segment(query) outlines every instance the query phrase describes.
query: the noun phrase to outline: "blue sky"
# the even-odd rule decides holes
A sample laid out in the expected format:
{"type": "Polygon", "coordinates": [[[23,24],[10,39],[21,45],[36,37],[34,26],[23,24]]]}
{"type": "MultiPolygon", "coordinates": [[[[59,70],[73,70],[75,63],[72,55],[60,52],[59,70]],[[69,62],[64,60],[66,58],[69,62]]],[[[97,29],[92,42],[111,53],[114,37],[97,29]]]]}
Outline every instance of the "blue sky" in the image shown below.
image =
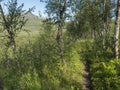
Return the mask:
{"type": "MultiPolygon", "coordinates": [[[[27,10],[32,7],[35,6],[35,8],[33,12],[35,15],[39,15],[39,10],[41,12],[42,16],[46,15],[44,13],[45,7],[45,3],[40,2],[40,0],[18,0],[18,4],[20,5],[20,4],[24,3],[24,8],[23,9],[27,10]]],[[[5,0],[1,3],[6,3],[10,0],[5,0]]],[[[2,8],[5,10],[5,7],[2,8]]]]}

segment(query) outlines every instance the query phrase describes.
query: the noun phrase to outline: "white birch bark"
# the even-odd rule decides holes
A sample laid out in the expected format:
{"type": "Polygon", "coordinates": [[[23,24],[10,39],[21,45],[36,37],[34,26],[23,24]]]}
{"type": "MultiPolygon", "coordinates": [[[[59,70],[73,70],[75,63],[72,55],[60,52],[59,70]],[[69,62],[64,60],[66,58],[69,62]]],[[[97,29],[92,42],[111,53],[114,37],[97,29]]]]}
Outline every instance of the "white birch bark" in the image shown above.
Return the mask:
{"type": "Polygon", "coordinates": [[[114,47],[115,45],[114,50],[115,58],[118,59],[119,57],[119,33],[120,25],[119,27],[120,22],[119,24],[120,20],[120,0],[118,0],[117,5],[116,19],[115,24],[115,41],[114,45],[115,43],[114,47]]]}

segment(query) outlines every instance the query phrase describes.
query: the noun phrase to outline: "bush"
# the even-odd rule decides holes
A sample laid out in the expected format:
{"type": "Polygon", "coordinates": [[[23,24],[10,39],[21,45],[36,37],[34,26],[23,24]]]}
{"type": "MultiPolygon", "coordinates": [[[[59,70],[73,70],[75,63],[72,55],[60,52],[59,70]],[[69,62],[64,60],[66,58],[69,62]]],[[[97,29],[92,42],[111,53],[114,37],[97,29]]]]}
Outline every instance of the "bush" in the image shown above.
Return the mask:
{"type": "Polygon", "coordinates": [[[119,71],[120,65],[120,61],[118,60],[112,60],[108,62],[103,62],[94,64],[91,69],[92,75],[92,82],[94,90],[119,90],[120,88],[120,69],[119,71]]]}
{"type": "MultiPolygon", "coordinates": [[[[50,34],[44,33],[41,37],[40,36],[36,42],[33,47],[35,48],[33,49],[34,55],[34,63],[35,67],[37,70],[41,79],[41,89],[44,90],[73,90],[77,88],[77,89],[81,89],[82,85],[82,71],[84,67],[82,62],[81,61],[82,59],[79,52],[80,52],[81,48],[82,47],[79,47],[81,42],[77,42],[73,44],[67,45],[66,44],[63,46],[64,56],[65,63],[63,66],[63,62],[62,64],[59,52],[59,49],[55,40],[55,38],[54,33],[48,33],[50,34]]],[[[62,42],[65,43],[67,42],[62,42]]]]}
{"type": "Polygon", "coordinates": [[[84,66],[81,60],[82,60],[80,53],[82,46],[81,48],[81,43],[83,42],[78,41],[78,42],[67,45],[65,40],[63,40],[63,44],[65,44],[63,47],[65,64],[62,63],[61,60],[58,47],[55,38],[55,33],[51,31],[51,32],[42,34],[29,44],[22,45],[22,46],[17,49],[16,57],[11,56],[10,59],[10,63],[11,61],[9,68],[5,68],[5,64],[1,63],[2,67],[2,73],[0,73],[0,76],[2,76],[4,80],[4,86],[6,90],[20,90],[18,89],[27,90],[78,90],[76,89],[80,90],[82,87],[82,71],[84,67],[84,66]]]}
{"type": "Polygon", "coordinates": [[[20,86],[21,89],[24,90],[41,90],[41,84],[37,73],[34,69],[34,71],[30,73],[30,72],[22,75],[19,82],[20,86]]]}

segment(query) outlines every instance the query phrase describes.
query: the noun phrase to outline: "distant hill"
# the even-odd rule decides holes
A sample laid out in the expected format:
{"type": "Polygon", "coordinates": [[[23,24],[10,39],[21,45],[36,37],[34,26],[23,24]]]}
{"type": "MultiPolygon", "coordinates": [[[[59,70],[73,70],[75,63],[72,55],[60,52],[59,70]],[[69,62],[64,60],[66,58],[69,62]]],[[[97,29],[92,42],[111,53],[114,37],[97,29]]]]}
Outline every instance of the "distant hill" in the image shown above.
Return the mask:
{"type": "Polygon", "coordinates": [[[28,20],[25,26],[25,29],[29,30],[33,32],[37,32],[41,29],[40,28],[42,21],[37,15],[35,15],[31,12],[27,13],[25,16],[28,20]]]}
{"type": "Polygon", "coordinates": [[[29,19],[38,19],[38,16],[33,14],[34,13],[30,12],[26,14],[25,17],[29,19]]]}

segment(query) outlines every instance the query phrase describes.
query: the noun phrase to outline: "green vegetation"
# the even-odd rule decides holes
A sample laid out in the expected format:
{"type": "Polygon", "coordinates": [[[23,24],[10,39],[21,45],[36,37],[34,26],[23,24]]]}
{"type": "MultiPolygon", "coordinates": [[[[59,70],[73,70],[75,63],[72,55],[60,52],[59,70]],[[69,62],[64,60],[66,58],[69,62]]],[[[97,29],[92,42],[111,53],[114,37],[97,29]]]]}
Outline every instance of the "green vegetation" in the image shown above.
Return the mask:
{"type": "MultiPolygon", "coordinates": [[[[81,89],[82,85],[82,71],[84,68],[84,66],[82,62],[82,58],[79,54],[79,53],[81,50],[81,43],[83,42],[77,42],[74,44],[68,45],[64,47],[66,47],[65,54],[64,58],[66,62],[67,63],[63,66],[60,60],[60,56],[59,56],[57,44],[55,40],[55,36],[54,31],[47,31],[50,33],[44,33],[34,39],[30,40],[30,43],[22,45],[19,46],[17,52],[17,57],[15,58],[9,54],[10,58],[10,62],[9,60],[5,61],[5,57],[4,53],[0,54],[2,55],[0,56],[2,61],[1,66],[1,72],[2,72],[0,76],[3,78],[4,82],[4,84],[7,90],[21,89],[26,90],[68,90],[81,89]]],[[[27,40],[23,41],[22,39],[17,40],[20,41],[24,42],[27,40]]]]}
{"type": "MultiPolygon", "coordinates": [[[[23,17],[21,12],[19,10],[21,11],[23,6],[17,7],[17,0],[12,0],[11,5],[9,1],[8,6],[14,7],[12,6],[16,6],[8,12],[11,16],[4,15],[4,12],[2,11],[2,7],[0,7],[1,10],[0,13],[3,14],[1,21],[2,21],[0,31],[0,47],[0,90],[120,90],[120,64],[119,53],[120,47],[118,47],[119,43],[117,43],[119,39],[114,32],[114,27],[117,32],[117,25],[114,24],[115,20],[113,19],[115,16],[115,12],[112,10],[117,10],[116,6],[117,4],[111,0],[97,0],[99,1],[93,0],[71,0],[71,2],[64,0],[59,0],[59,2],[56,0],[50,0],[46,1],[46,11],[49,15],[48,19],[43,19],[38,17],[34,15],[28,11],[23,17]],[[10,39],[5,35],[14,34],[13,38],[16,48],[15,53],[11,44],[10,46],[8,43],[10,39]],[[16,22],[21,16],[20,22],[16,22]],[[13,34],[9,33],[10,29],[13,34]],[[18,28],[14,27],[18,24],[18,28]],[[17,18],[13,18],[14,15],[17,18]],[[66,19],[70,19],[67,22],[66,19]],[[70,14],[72,11],[73,15],[70,14]],[[18,12],[13,11],[18,10],[18,12]]],[[[116,20],[119,19],[116,14],[116,20]]]]}
{"type": "Polygon", "coordinates": [[[105,62],[97,63],[92,66],[91,71],[93,74],[92,76],[93,86],[95,90],[119,90],[120,88],[120,75],[119,77],[120,73],[119,69],[120,67],[120,61],[118,60],[110,60],[109,62],[105,62]]]}

